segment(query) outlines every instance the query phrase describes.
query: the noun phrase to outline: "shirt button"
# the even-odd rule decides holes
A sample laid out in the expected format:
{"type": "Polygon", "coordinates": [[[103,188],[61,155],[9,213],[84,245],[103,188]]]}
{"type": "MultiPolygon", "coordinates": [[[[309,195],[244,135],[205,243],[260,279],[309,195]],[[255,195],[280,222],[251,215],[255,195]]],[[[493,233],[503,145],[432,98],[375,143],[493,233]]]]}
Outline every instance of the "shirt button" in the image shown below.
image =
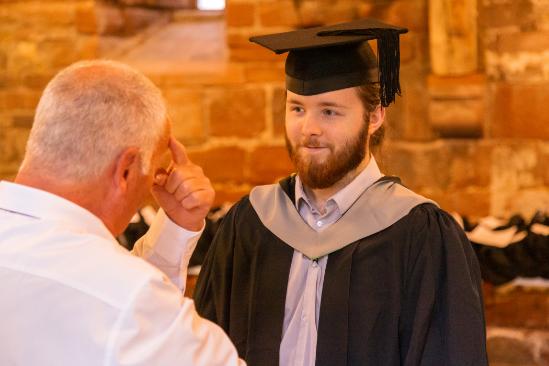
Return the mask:
{"type": "Polygon", "coordinates": [[[318,226],[316,227],[320,227],[324,224],[323,223],[322,221],[317,221],[316,225],[318,226]]]}
{"type": "Polygon", "coordinates": [[[312,263],[312,267],[315,268],[319,267],[318,266],[318,265],[317,261],[313,261],[312,263]]]}

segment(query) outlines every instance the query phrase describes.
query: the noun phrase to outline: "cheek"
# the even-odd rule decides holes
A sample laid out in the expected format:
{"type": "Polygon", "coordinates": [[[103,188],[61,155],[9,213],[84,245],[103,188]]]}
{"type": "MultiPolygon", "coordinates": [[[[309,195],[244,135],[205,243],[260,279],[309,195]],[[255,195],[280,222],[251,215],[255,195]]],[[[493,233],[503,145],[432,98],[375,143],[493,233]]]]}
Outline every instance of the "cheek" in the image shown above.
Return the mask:
{"type": "Polygon", "coordinates": [[[300,124],[298,119],[290,114],[286,113],[285,124],[285,131],[287,136],[292,140],[299,136],[300,130],[300,124]]]}

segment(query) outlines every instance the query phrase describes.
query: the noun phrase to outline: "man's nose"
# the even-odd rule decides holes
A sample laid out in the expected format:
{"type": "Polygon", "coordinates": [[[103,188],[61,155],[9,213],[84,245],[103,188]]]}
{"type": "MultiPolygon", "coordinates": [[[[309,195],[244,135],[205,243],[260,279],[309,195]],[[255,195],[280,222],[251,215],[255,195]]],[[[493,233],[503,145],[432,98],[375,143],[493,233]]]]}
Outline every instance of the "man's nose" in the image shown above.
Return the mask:
{"type": "Polygon", "coordinates": [[[302,134],[307,136],[314,135],[321,135],[322,133],[321,127],[317,119],[312,113],[306,113],[302,121],[301,132],[302,134]]]}

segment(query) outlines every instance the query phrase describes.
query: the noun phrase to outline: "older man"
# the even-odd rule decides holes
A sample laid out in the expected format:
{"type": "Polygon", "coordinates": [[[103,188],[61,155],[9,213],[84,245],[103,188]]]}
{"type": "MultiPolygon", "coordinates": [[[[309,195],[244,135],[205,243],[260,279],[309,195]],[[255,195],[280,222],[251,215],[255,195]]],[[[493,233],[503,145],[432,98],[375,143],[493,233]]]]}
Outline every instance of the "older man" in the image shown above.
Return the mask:
{"type": "Polygon", "coordinates": [[[56,75],[46,88],[38,105],[25,156],[14,183],[0,182],[0,312],[3,316],[0,329],[0,365],[232,365],[243,364],[229,340],[219,327],[197,315],[192,300],[183,298],[187,265],[214,197],[213,189],[200,168],[189,161],[183,146],[170,136],[170,126],[160,91],[144,76],[124,65],[105,61],[93,61],[74,64],[56,75]],[[147,235],[135,246],[134,254],[144,258],[156,267],[129,253],[116,243],[114,236],[122,232],[150,189],[161,208],[147,235]],[[167,171],[161,165],[164,155],[170,152],[173,160],[167,171]]]}

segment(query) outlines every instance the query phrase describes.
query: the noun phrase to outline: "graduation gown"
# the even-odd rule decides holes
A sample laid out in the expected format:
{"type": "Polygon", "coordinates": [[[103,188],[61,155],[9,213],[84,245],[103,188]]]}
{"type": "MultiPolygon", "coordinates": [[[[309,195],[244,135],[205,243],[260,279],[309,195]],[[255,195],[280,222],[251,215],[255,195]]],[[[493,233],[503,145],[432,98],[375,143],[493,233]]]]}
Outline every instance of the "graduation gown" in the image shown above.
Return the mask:
{"type": "MultiPolygon", "coordinates": [[[[487,365],[484,318],[479,267],[474,253],[464,233],[449,215],[427,200],[416,201],[420,204],[392,218],[394,222],[366,236],[352,237],[349,226],[343,226],[341,235],[343,242],[339,249],[329,252],[321,299],[316,356],[316,365],[367,365],[478,366],[487,365]]],[[[256,202],[245,196],[228,212],[216,234],[201,270],[195,291],[195,302],[199,314],[219,324],[232,339],[241,357],[253,366],[279,366],[279,349],[282,336],[286,291],[292,257],[296,244],[292,237],[305,227],[293,203],[295,180],[291,177],[280,182],[279,190],[285,197],[277,199],[287,201],[285,211],[272,202],[256,202]],[[284,232],[268,221],[283,215],[289,222],[284,232]]],[[[383,178],[378,190],[367,190],[359,200],[378,203],[380,214],[375,210],[354,209],[355,203],[340,220],[353,223],[356,228],[367,227],[371,221],[383,221],[389,215],[381,208],[387,206],[379,203],[392,202],[394,206],[407,199],[398,180],[383,178]],[[389,198],[383,195],[395,188],[399,188],[389,198]]],[[[330,227],[337,231],[338,221],[330,227]]],[[[259,201],[270,199],[259,195],[259,201]]]]}

